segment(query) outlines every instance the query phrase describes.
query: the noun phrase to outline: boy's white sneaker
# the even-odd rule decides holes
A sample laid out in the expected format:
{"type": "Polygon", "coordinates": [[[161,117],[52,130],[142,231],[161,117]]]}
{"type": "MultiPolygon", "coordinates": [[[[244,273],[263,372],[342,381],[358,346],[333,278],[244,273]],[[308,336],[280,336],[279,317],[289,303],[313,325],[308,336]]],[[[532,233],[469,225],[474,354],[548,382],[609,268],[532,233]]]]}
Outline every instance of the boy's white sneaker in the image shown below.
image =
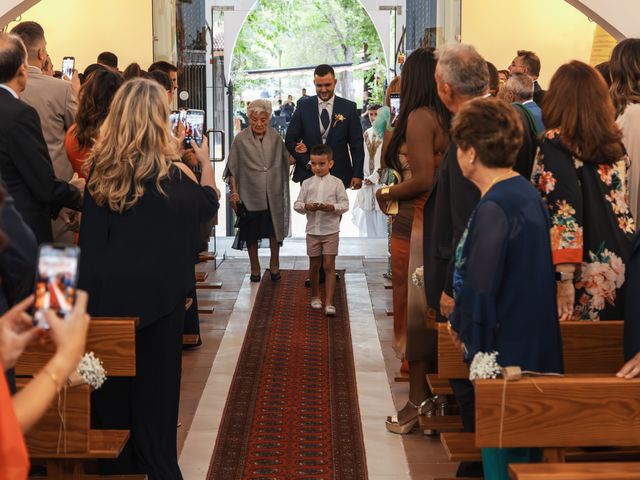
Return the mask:
{"type": "Polygon", "coordinates": [[[329,305],[325,307],[325,315],[328,316],[335,316],[336,314],[336,310],[335,306],[331,305],[329,305]]]}
{"type": "Polygon", "coordinates": [[[317,310],[322,309],[323,305],[321,299],[316,297],[311,299],[310,305],[312,309],[316,309],[317,310]]]}

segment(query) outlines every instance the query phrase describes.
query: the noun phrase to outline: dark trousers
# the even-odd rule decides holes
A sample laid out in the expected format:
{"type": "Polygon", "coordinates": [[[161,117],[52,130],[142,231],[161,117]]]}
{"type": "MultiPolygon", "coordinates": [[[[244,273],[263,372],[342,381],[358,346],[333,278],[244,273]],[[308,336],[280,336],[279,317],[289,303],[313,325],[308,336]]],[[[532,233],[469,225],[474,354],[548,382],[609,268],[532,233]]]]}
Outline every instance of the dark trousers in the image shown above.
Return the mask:
{"type": "MultiPolygon", "coordinates": [[[[457,402],[462,420],[464,432],[475,432],[475,395],[473,385],[468,379],[450,379],[449,381],[457,402]]],[[[483,477],[482,462],[461,462],[456,473],[456,477],[483,477]]]]}
{"type": "MultiPolygon", "coordinates": [[[[193,302],[190,308],[185,312],[184,329],[184,334],[189,335],[196,335],[200,336],[200,325],[199,318],[198,310],[197,293],[195,287],[188,295],[188,297],[193,299],[193,302]]],[[[196,346],[203,344],[200,337],[196,346]]]]}
{"type": "Polygon", "coordinates": [[[92,418],[94,428],[129,429],[132,436],[117,460],[100,461],[100,474],[147,474],[149,480],[182,480],[177,457],[177,429],[180,389],[182,346],[182,337],[184,326],[184,303],[180,302],[173,312],[136,332],[136,377],[109,377],[102,388],[92,393],[92,418]]]}

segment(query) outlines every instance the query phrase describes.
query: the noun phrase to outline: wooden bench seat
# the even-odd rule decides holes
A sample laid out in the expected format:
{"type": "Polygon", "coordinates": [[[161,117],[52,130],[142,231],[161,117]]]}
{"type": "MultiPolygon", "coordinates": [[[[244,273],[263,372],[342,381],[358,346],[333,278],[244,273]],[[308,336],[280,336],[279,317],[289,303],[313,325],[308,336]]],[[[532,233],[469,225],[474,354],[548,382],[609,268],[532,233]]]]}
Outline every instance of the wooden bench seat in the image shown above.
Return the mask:
{"type": "Polygon", "coordinates": [[[200,335],[198,334],[183,334],[182,345],[185,346],[193,346],[198,345],[198,344],[200,340],[200,335]]]}
{"type": "Polygon", "coordinates": [[[130,434],[128,430],[89,430],[88,443],[88,450],[84,452],[56,453],[49,452],[43,453],[30,451],[30,457],[36,459],[114,459],[118,457],[129,438],[130,434]]]}
{"type": "Polygon", "coordinates": [[[461,417],[458,415],[452,415],[436,416],[428,417],[423,415],[419,417],[420,428],[424,432],[460,432],[463,428],[461,417]]]}
{"type": "Polygon", "coordinates": [[[509,469],[510,477],[514,480],[640,480],[640,463],[622,462],[612,462],[608,463],[553,463],[531,464],[510,464],[509,469]]]}
{"type": "Polygon", "coordinates": [[[202,271],[196,271],[195,274],[195,278],[196,282],[204,282],[207,278],[209,274],[208,272],[202,271]]]}
{"type": "Polygon", "coordinates": [[[199,300],[198,303],[198,313],[204,313],[208,314],[213,313],[213,312],[215,308],[215,302],[211,300],[199,300]]]}
{"type": "Polygon", "coordinates": [[[211,252],[207,251],[205,252],[200,252],[199,255],[199,261],[202,262],[211,261],[215,261],[217,257],[217,256],[216,252],[211,252]]]}
{"type": "Polygon", "coordinates": [[[479,448],[475,446],[475,433],[451,432],[441,434],[440,438],[450,461],[456,462],[467,461],[481,461],[481,452],[479,448]]]}
{"type": "Polygon", "coordinates": [[[448,378],[442,378],[437,374],[427,374],[427,382],[434,395],[452,395],[453,391],[451,388],[448,378]]]}
{"type": "Polygon", "coordinates": [[[196,282],[196,289],[221,289],[222,287],[222,282],[218,281],[208,281],[210,282],[203,281],[200,281],[196,282]]]}
{"type": "Polygon", "coordinates": [[[193,303],[193,298],[186,298],[185,301],[185,311],[189,310],[191,307],[193,303]]]}

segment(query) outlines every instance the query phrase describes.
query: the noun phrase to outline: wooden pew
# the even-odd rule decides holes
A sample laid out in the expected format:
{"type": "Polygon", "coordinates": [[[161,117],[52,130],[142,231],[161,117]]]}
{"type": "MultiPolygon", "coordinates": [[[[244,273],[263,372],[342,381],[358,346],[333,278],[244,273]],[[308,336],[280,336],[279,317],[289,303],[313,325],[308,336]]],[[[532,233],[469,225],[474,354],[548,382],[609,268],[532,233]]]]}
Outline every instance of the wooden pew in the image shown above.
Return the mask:
{"type": "Polygon", "coordinates": [[[506,383],[501,379],[476,381],[476,447],[539,447],[549,449],[562,449],[568,447],[588,447],[607,446],[630,447],[640,446],[640,379],[626,380],[610,376],[577,376],[524,378],[520,380],[506,383]],[[506,399],[503,413],[503,394],[506,399]]]}
{"type": "MultiPolygon", "coordinates": [[[[569,449],[573,449],[572,457],[589,461],[593,455],[589,451],[579,450],[574,447],[621,447],[621,453],[640,455],[640,379],[626,380],[610,376],[571,375],[563,377],[542,377],[528,378],[506,383],[501,379],[476,381],[476,423],[475,444],[477,448],[516,447],[535,447],[543,449],[543,457],[546,462],[561,463],[568,459],[569,449]]],[[[607,470],[607,466],[586,468],[579,465],[569,464],[573,467],[560,467],[555,473],[574,476],[542,477],[523,476],[518,478],[571,478],[575,479],[592,478],[640,478],[623,476],[591,477],[582,475],[594,475],[607,470]]],[[[552,472],[548,466],[532,464],[526,467],[515,467],[514,473],[531,475],[535,472],[542,474],[552,472]]],[[[615,464],[611,467],[629,471],[629,468],[615,464]]],[[[604,452],[611,458],[615,452],[604,452]]]]}
{"type": "MultiPolygon", "coordinates": [[[[561,333],[563,344],[564,371],[569,374],[598,374],[615,373],[623,364],[623,321],[604,321],[596,322],[582,321],[560,322],[561,333]]],[[[468,378],[468,369],[460,351],[453,342],[447,328],[446,324],[438,323],[438,378],[468,378]]]]}
{"type": "MultiPolygon", "coordinates": [[[[84,480],[93,478],[107,480],[123,479],[136,480],[146,479],[145,475],[95,477],[84,473],[84,462],[92,460],[118,457],[129,438],[129,430],[95,430],[90,428],[90,386],[82,384],[66,388],[61,393],[59,399],[54,400],[42,419],[25,437],[30,458],[45,461],[47,469],[47,477],[39,477],[50,480],[84,480]],[[61,413],[64,418],[64,428],[61,422],[61,413]]],[[[107,318],[93,317],[88,329],[86,352],[93,352],[102,361],[108,377],[135,376],[136,372],[135,353],[135,329],[138,318],[107,318]]],[[[32,345],[26,349],[16,366],[17,384],[21,388],[29,381],[31,376],[37,374],[54,354],[55,346],[48,337],[43,344],[32,345]]]]}
{"type": "MultiPolygon", "coordinates": [[[[585,321],[560,322],[561,333],[563,341],[563,355],[566,374],[614,374],[623,364],[623,321],[613,321],[591,322],[585,321]]],[[[438,376],[428,375],[429,383],[445,379],[468,378],[468,368],[459,349],[453,342],[445,323],[438,323],[438,376]]],[[[466,436],[456,438],[456,446],[461,446],[463,437],[467,439],[463,450],[468,452],[474,444],[473,434],[461,434],[466,436]]],[[[434,422],[429,418],[420,423],[423,430],[434,429],[434,422]]]]}
{"type": "Polygon", "coordinates": [[[216,261],[217,256],[217,252],[206,251],[204,251],[199,253],[199,262],[216,261]]]}

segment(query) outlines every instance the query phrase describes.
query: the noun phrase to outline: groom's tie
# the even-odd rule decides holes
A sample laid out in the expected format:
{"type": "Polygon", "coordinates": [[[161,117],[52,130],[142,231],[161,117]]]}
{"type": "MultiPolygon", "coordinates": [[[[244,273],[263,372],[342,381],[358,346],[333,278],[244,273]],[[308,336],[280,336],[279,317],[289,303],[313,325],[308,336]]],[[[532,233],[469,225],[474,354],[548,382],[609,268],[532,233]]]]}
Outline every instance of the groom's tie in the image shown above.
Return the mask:
{"type": "Polygon", "coordinates": [[[330,118],[328,110],[325,108],[323,108],[320,117],[323,128],[324,132],[325,131],[329,128],[330,122],[330,118]]]}

